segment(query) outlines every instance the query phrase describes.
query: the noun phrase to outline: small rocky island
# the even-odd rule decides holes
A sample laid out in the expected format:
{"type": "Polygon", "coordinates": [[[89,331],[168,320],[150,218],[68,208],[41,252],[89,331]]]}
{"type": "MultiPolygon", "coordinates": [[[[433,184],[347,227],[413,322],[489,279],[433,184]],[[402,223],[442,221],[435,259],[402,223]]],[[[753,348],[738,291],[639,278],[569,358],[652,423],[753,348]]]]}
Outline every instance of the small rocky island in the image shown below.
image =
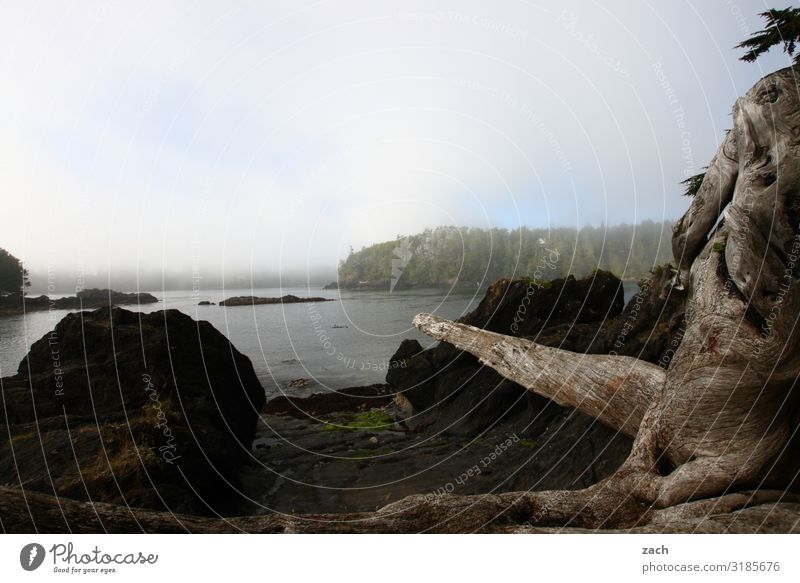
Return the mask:
{"type": "Polygon", "coordinates": [[[275,298],[248,296],[236,296],[219,302],[219,306],[231,307],[236,306],[255,305],[278,304],[311,303],[334,301],[333,299],[320,297],[300,297],[288,294],[283,296],[275,298]]]}
{"type": "Polygon", "coordinates": [[[113,290],[92,288],[79,291],[75,296],[52,298],[46,295],[27,297],[20,293],[0,297],[0,315],[11,315],[34,311],[53,310],[91,309],[105,307],[127,305],[137,305],[157,303],[159,299],[149,293],[143,292],[126,293],[113,290]]]}
{"type": "MultiPolygon", "coordinates": [[[[671,533],[795,533],[800,531],[800,400],[795,383],[800,373],[800,268],[797,263],[799,158],[793,155],[800,141],[800,101],[792,68],[765,77],[736,104],[733,124],[673,235],[675,265],[662,265],[640,282],[640,291],[625,306],[621,281],[607,271],[549,281],[504,278],[494,282],[477,308],[453,323],[432,314],[417,314],[413,325],[440,342],[427,348],[414,339],[404,339],[390,360],[386,384],[302,397],[287,394],[268,402],[251,364],[214,326],[172,310],[143,315],[112,307],[68,316],[33,346],[14,376],[1,379],[0,460],[0,524],[6,533],[166,532],[539,533],[582,532],[671,533]]],[[[262,304],[326,300],[285,296],[262,304]]],[[[257,297],[230,299],[222,305],[256,304],[257,297]]]]}

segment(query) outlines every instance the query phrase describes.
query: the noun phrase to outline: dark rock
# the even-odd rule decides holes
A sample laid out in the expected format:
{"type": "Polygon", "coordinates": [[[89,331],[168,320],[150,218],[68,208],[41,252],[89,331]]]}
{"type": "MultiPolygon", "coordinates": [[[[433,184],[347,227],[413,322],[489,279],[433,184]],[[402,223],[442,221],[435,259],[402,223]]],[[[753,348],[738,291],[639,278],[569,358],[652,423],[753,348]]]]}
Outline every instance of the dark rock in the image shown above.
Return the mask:
{"type": "MultiPolygon", "coordinates": [[[[387,380],[413,407],[413,422],[416,428],[430,426],[431,430],[466,435],[475,435],[508,417],[531,410],[539,411],[545,401],[504,378],[491,369],[480,365],[475,357],[463,353],[445,342],[423,352],[417,341],[405,340],[391,359],[387,380]]],[[[531,337],[544,344],[582,350],[589,347],[603,320],[619,315],[623,309],[622,285],[619,279],[607,272],[599,271],[580,281],[571,276],[541,285],[529,280],[502,279],[489,287],[484,298],[475,310],[462,318],[461,322],[503,334],[531,337]]]]}
{"type": "Polygon", "coordinates": [[[207,300],[203,300],[198,303],[198,306],[211,306],[216,305],[215,303],[207,300]]]}
{"type": "MultiPolygon", "coordinates": [[[[343,414],[335,402],[327,401],[332,410],[315,407],[313,415],[307,402],[290,411],[263,415],[255,443],[255,456],[262,463],[246,467],[242,483],[252,499],[274,512],[305,513],[369,511],[415,493],[441,499],[446,494],[483,494],[548,489],[575,489],[591,484],[613,472],[619,458],[630,448],[625,437],[609,437],[601,450],[584,437],[598,424],[591,419],[555,406],[528,420],[531,426],[498,424],[473,439],[449,435],[403,431],[387,408],[376,410],[373,402],[366,403],[350,414],[343,414]],[[534,433],[538,438],[523,437],[534,433]]],[[[357,398],[342,404],[352,410],[357,398]]]]}
{"type": "Polygon", "coordinates": [[[0,297],[0,314],[12,314],[53,309],[63,310],[68,309],[92,309],[102,307],[108,307],[116,305],[139,305],[157,303],[159,299],[148,293],[132,293],[118,292],[113,290],[92,288],[78,292],[76,296],[52,299],[45,295],[33,297],[27,297],[20,294],[13,294],[0,297]]]}
{"type": "MultiPolygon", "coordinates": [[[[641,290],[623,308],[621,282],[610,273],[599,271],[579,281],[571,277],[553,281],[543,288],[529,281],[503,279],[490,286],[478,307],[459,321],[499,333],[530,338],[541,344],[586,353],[614,353],[632,356],[654,363],[659,362],[680,335],[686,293],[673,287],[671,266],[663,266],[641,282],[641,290]]],[[[404,340],[391,359],[387,379],[413,407],[416,414],[431,423],[443,416],[449,418],[455,412],[461,415],[484,403],[454,426],[451,419],[445,421],[450,430],[461,430],[469,434],[486,426],[475,415],[496,421],[521,407],[518,401],[532,399],[528,392],[478,363],[476,358],[443,342],[425,351],[416,340],[404,340]],[[448,411],[440,406],[446,402],[448,411]]]]}
{"type": "Polygon", "coordinates": [[[386,384],[376,384],[367,386],[347,388],[335,391],[315,393],[306,397],[292,397],[281,395],[270,399],[263,409],[264,413],[274,415],[287,415],[299,418],[306,418],[329,414],[334,412],[353,411],[365,408],[381,407],[391,403],[395,392],[386,384]]]}
{"type": "Polygon", "coordinates": [[[54,302],[56,309],[89,309],[119,305],[145,304],[156,303],[159,301],[156,297],[148,293],[130,293],[118,292],[113,290],[93,288],[79,291],[75,297],[58,298],[54,302]]]}
{"type": "MultiPolygon", "coordinates": [[[[541,472],[542,478],[534,488],[562,488],[589,484],[611,473],[626,457],[631,445],[630,440],[584,415],[563,408],[507,380],[490,368],[483,366],[472,356],[444,342],[424,351],[416,340],[404,340],[392,358],[386,379],[398,392],[396,400],[409,428],[419,432],[474,437],[499,426],[514,427],[521,437],[547,443],[526,471],[541,472]]],[[[624,307],[621,281],[608,272],[598,271],[581,280],[569,277],[538,286],[534,281],[503,279],[490,286],[478,307],[459,321],[507,335],[529,337],[542,344],[585,353],[619,353],[657,362],[680,333],[684,294],[672,287],[672,269],[667,266],[658,269],[643,283],[641,291],[624,307]]]]}
{"type": "Polygon", "coordinates": [[[405,339],[390,360],[386,378],[386,382],[402,392],[402,396],[410,402],[416,410],[425,410],[433,405],[436,401],[436,391],[435,386],[438,369],[434,361],[434,355],[438,352],[435,348],[425,352],[417,340],[405,339]]]}
{"type": "Polygon", "coordinates": [[[226,307],[237,306],[271,304],[312,303],[330,301],[334,301],[333,299],[318,297],[300,297],[289,294],[276,298],[269,298],[249,296],[237,296],[219,302],[219,306],[228,306],[226,307]]]}
{"type": "Polygon", "coordinates": [[[608,353],[632,356],[653,363],[659,363],[668,357],[670,348],[676,349],[682,335],[681,330],[685,313],[686,292],[673,286],[674,271],[670,265],[659,267],[651,274],[640,282],[640,289],[626,305],[622,314],[603,323],[589,350],[594,353],[608,353]]]}
{"type": "Polygon", "coordinates": [[[196,321],[174,309],[142,315],[119,308],[106,308],[67,315],[52,332],[32,345],[16,376],[3,379],[4,409],[0,418],[9,420],[11,441],[0,446],[0,483],[16,483],[30,489],[81,499],[121,503],[150,508],[170,508],[193,513],[224,512],[233,500],[241,461],[247,456],[265,395],[248,358],[237,351],[209,322],[196,321]]]}
{"type": "Polygon", "coordinates": [[[516,280],[502,279],[490,286],[478,307],[459,321],[481,328],[506,335],[534,337],[544,329],[566,324],[594,323],[618,315],[624,306],[622,282],[609,272],[598,271],[578,281],[572,276],[539,285],[533,280],[520,279],[516,280]]]}
{"type": "Polygon", "coordinates": [[[9,294],[0,294],[0,315],[7,315],[20,314],[29,311],[37,311],[47,309],[52,306],[54,309],[54,304],[47,295],[33,296],[25,296],[21,293],[11,293],[9,294]]]}

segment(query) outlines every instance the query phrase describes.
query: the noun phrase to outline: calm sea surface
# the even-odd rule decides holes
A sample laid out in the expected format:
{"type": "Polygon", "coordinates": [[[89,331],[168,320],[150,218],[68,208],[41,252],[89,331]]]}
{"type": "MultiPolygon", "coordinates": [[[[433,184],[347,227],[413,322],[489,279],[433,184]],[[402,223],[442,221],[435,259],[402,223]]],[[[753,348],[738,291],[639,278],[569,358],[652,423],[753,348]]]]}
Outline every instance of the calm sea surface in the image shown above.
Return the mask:
{"type": "MultiPolygon", "coordinates": [[[[196,319],[207,320],[230,339],[235,346],[252,360],[255,369],[268,394],[275,394],[286,388],[291,380],[302,378],[309,379],[308,388],[303,391],[291,390],[295,394],[381,382],[385,378],[387,362],[404,338],[416,338],[425,347],[432,343],[431,339],[411,327],[411,320],[416,313],[430,312],[452,320],[462,316],[477,306],[484,292],[472,294],[452,293],[437,289],[425,290],[357,292],[300,288],[203,291],[198,295],[188,291],[153,292],[160,302],[141,306],[124,306],[135,311],[149,312],[165,309],[177,309],[196,319]],[[333,298],[333,302],[227,307],[197,305],[199,300],[219,301],[237,295],[276,297],[287,294],[333,298]]],[[[0,317],[0,376],[13,375],[31,344],[46,335],[69,310],[35,312],[25,315],[0,317]]],[[[625,282],[625,301],[637,290],[635,282],[625,282]]]]}

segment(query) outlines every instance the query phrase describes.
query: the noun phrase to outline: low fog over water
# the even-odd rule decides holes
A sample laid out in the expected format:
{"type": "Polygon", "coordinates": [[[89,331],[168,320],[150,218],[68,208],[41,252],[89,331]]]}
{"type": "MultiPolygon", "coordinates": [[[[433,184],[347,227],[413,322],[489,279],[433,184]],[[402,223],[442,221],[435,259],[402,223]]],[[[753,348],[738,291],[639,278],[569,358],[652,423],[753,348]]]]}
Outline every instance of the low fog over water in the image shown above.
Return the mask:
{"type": "Polygon", "coordinates": [[[55,268],[58,288],[81,272],[90,285],[151,289],[190,289],[195,270],[212,286],[242,286],[252,276],[257,286],[276,285],[276,273],[293,283],[327,280],[350,250],[441,225],[508,228],[613,224],[678,218],[688,205],[677,182],[702,170],[730,125],[730,104],[759,78],[787,61],[777,50],[753,64],[741,63],[732,47],[760,26],[761,1],[698,3],[563,2],[557,5],[522,2],[429,2],[378,3],[359,0],[333,3],[236,3],[221,15],[211,3],[175,2],[153,7],[130,3],[49,4],[46,11],[26,2],[8,6],[0,27],[5,56],[1,72],[11,88],[0,96],[0,157],[3,161],[3,211],[0,215],[0,245],[22,259],[31,271],[35,291],[44,291],[43,275],[55,268]]]}

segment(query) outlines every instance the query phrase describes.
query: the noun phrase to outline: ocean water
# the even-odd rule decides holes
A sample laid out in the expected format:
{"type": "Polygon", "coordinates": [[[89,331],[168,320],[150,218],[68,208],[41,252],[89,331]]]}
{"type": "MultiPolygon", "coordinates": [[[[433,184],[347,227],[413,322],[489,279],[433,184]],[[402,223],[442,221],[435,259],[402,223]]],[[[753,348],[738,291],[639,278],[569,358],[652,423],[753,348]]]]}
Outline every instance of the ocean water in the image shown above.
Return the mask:
{"type": "MultiPolygon", "coordinates": [[[[199,320],[207,320],[230,339],[236,348],[249,357],[268,395],[278,394],[286,390],[293,379],[308,379],[307,387],[301,389],[291,388],[291,394],[298,395],[325,390],[383,382],[389,360],[403,339],[415,337],[425,348],[435,342],[411,327],[413,315],[426,311],[450,319],[458,318],[475,308],[485,292],[449,293],[445,290],[362,291],[358,292],[301,288],[269,288],[240,290],[176,291],[152,292],[160,299],[159,303],[123,307],[135,311],[150,312],[165,309],[177,309],[199,320]],[[336,301],[308,303],[227,307],[197,305],[200,300],[216,302],[237,295],[276,297],[287,294],[330,298],[336,301]]],[[[69,310],[54,310],[11,316],[0,316],[0,376],[13,375],[32,343],[46,335],[69,310]]],[[[636,292],[636,283],[625,282],[626,301],[636,292]]]]}

